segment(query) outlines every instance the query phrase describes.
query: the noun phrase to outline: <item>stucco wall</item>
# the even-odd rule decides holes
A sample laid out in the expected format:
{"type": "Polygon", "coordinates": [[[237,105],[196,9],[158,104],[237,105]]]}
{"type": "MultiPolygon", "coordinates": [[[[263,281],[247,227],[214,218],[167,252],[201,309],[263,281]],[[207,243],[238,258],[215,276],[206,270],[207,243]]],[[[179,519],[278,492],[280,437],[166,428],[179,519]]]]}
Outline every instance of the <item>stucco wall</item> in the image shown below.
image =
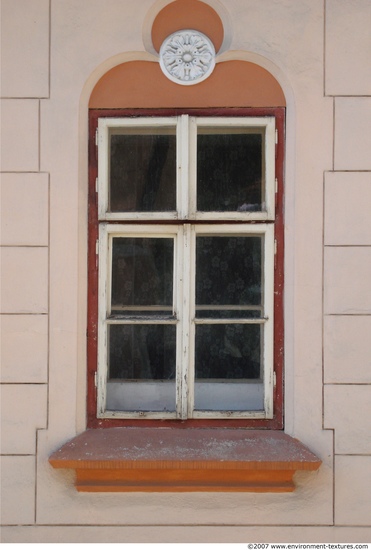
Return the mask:
{"type": "Polygon", "coordinates": [[[291,494],[168,494],[77,494],[70,472],[52,470],[47,460],[52,451],[85,428],[87,110],[90,93],[101,76],[116,64],[137,59],[156,61],[153,53],[145,50],[154,16],[168,0],[2,0],[2,86],[1,271],[2,369],[2,537],[4,542],[125,542],[370,541],[371,479],[371,338],[371,133],[370,0],[207,0],[223,17],[227,37],[218,61],[237,59],[256,62],[272,73],[284,89],[287,105],[285,188],[286,253],[285,266],[285,431],[301,440],[324,461],[318,473],[297,475],[297,490],[291,494]]]}

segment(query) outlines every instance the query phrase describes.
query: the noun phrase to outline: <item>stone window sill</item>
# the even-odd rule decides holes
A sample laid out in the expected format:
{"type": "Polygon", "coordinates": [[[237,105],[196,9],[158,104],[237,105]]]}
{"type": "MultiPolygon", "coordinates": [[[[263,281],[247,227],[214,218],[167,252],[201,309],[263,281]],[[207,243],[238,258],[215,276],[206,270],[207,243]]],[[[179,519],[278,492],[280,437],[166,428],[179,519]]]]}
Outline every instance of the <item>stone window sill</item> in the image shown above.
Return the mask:
{"type": "Polygon", "coordinates": [[[75,486],[78,491],[91,492],[291,492],[295,489],[293,477],[297,470],[317,470],[322,462],[299,441],[279,431],[209,428],[190,429],[180,428],[148,428],[127,427],[87,430],[68,442],[50,456],[49,461],[54,468],[67,468],[76,470],[75,486]]]}

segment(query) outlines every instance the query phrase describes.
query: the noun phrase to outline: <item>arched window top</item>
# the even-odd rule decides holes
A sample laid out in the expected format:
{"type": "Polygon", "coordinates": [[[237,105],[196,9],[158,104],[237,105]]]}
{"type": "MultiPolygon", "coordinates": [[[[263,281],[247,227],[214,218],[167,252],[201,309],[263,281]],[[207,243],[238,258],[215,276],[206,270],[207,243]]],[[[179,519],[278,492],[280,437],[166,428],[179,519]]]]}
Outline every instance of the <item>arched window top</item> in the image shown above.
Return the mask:
{"type": "Polygon", "coordinates": [[[111,69],[102,76],[93,89],[89,103],[89,109],[147,108],[238,107],[285,107],[286,103],[284,94],[280,85],[272,74],[261,66],[251,62],[238,60],[217,63],[213,73],[208,79],[197,85],[188,87],[181,86],[168,80],[162,72],[158,63],[149,61],[134,61],[123,63],[111,69]]]}

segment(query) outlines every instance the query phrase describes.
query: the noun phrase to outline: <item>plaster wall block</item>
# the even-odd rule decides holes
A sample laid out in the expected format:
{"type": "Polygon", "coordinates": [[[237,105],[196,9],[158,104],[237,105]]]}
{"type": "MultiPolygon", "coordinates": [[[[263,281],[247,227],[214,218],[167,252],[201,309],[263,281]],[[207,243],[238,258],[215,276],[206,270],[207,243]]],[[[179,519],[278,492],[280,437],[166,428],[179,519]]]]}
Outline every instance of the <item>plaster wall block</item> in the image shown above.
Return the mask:
{"type": "Polygon", "coordinates": [[[340,97],[335,100],[335,135],[334,162],[335,170],[371,170],[371,127],[370,123],[371,115],[371,97],[348,98],[340,97]]]}
{"type": "Polygon", "coordinates": [[[33,524],[35,513],[35,457],[31,456],[1,456],[1,496],[2,500],[1,513],[1,523],[7,525],[33,524]]]}
{"type": "Polygon", "coordinates": [[[1,181],[1,245],[14,245],[18,246],[22,245],[45,246],[48,244],[48,175],[31,173],[25,174],[9,174],[3,174],[1,181]]]}
{"type": "Polygon", "coordinates": [[[363,172],[331,172],[326,174],[325,179],[325,245],[371,245],[371,224],[370,220],[371,204],[371,173],[363,172]]]}
{"type": "Polygon", "coordinates": [[[1,96],[6,97],[18,98],[23,97],[47,97],[49,90],[49,81],[48,77],[49,67],[49,0],[2,0],[1,7],[2,56],[1,54],[2,73],[1,96]]]}
{"type": "Polygon", "coordinates": [[[1,322],[1,382],[10,383],[47,383],[48,350],[48,319],[46,315],[3,315],[1,322]]]}
{"type": "Polygon", "coordinates": [[[327,0],[326,7],[326,93],[330,95],[371,95],[371,35],[370,31],[371,9],[371,3],[367,0],[327,0]]]}
{"type": "Polygon", "coordinates": [[[39,140],[38,136],[39,126],[39,101],[31,99],[1,99],[1,138],[2,144],[1,171],[5,172],[30,171],[38,171],[39,163],[39,140]]]}
{"type": "Polygon", "coordinates": [[[324,274],[324,298],[325,314],[371,314],[371,247],[326,247],[324,265],[325,269],[324,274]]]}
{"type": "MultiPolygon", "coordinates": [[[[142,0],[134,5],[129,2],[118,2],[114,0],[79,2],[75,0],[64,0],[52,3],[51,18],[51,52],[53,61],[51,69],[51,84],[54,100],[66,87],[72,92],[77,84],[82,90],[86,76],[96,69],[98,64],[122,52],[144,52],[142,34],[143,21],[147,13],[154,4],[153,0],[142,0]],[[92,40],[92,36],[106,36],[108,32],[109,40],[92,40]]],[[[68,104],[68,96],[64,99],[68,104]]]]}
{"type": "Polygon", "coordinates": [[[371,483],[371,456],[337,456],[335,459],[335,525],[370,526],[371,493],[370,489],[371,483]]]}
{"type": "Polygon", "coordinates": [[[324,428],[335,429],[335,452],[339,454],[362,454],[371,453],[371,385],[326,385],[324,391],[324,428]]]}
{"type": "Polygon", "coordinates": [[[33,385],[29,384],[3,384],[1,388],[2,404],[1,402],[2,420],[1,447],[2,454],[34,454],[36,447],[36,429],[45,428],[47,421],[47,386],[44,384],[33,385]]]}
{"type": "Polygon", "coordinates": [[[353,316],[326,316],[324,320],[324,377],[325,383],[341,384],[347,383],[354,384],[371,383],[371,316],[353,316]]]}
{"type": "Polygon", "coordinates": [[[228,525],[188,526],[175,525],[139,526],[125,526],[121,525],[113,526],[48,526],[35,525],[31,526],[15,526],[2,528],[2,539],[4,543],[106,543],[122,543],[123,539],[127,544],[134,543],[167,543],[180,544],[186,541],[190,544],[213,543],[244,543],[248,540],[254,543],[279,543],[283,540],[289,543],[321,543],[325,540],[329,543],[351,543],[355,541],[367,543],[370,539],[371,529],[366,527],[321,527],[304,525],[300,526],[232,526],[228,525]]]}
{"type": "Polygon", "coordinates": [[[47,313],[48,307],[48,249],[43,247],[3,247],[1,252],[2,256],[1,275],[2,282],[1,289],[1,309],[2,313],[47,313]]]}
{"type": "Polygon", "coordinates": [[[231,11],[233,24],[233,36],[230,50],[244,50],[250,52],[255,52],[271,60],[278,66],[296,75],[294,85],[315,85],[313,76],[323,65],[323,4],[315,0],[308,0],[281,2],[270,0],[262,2],[258,0],[239,1],[232,6],[226,2],[225,7],[231,11]]]}

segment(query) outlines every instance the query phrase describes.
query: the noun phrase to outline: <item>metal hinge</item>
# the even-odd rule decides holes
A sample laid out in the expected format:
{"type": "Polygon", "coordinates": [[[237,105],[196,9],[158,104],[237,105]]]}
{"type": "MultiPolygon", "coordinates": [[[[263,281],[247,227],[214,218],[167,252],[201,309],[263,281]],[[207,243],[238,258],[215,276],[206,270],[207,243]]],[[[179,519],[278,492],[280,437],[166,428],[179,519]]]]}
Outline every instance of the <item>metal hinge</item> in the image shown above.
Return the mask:
{"type": "Polygon", "coordinates": [[[94,383],[96,389],[97,387],[97,372],[95,372],[94,375],[94,383]]]}
{"type": "Polygon", "coordinates": [[[95,143],[97,147],[98,145],[98,127],[96,128],[95,137],[95,143]]]}
{"type": "Polygon", "coordinates": [[[274,269],[276,269],[277,265],[277,241],[278,240],[274,239],[274,269]]]}
{"type": "Polygon", "coordinates": [[[97,238],[96,243],[96,269],[98,269],[98,265],[99,251],[99,241],[97,238]]]}
{"type": "Polygon", "coordinates": [[[278,204],[279,197],[278,192],[278,180],[279,179],[275,178],[275,208],[277,208],[278,204]]]}
{"type": "Polygon", "coordinates": [[[278,129],[275,129],[275,143],[277,146],[278,142],[278,129]]]}
{"type": "Polygon", "coordinates": [[[273,384],[275,388],[276,386],[276,373],[277,372],[273,371],[273,384]]]}
{"type": "Polygon", "coordinates": [[[98,192],[98,185],[99,183],[98,176],[95,181],[95,188],[97,194],[98,192]]]}

